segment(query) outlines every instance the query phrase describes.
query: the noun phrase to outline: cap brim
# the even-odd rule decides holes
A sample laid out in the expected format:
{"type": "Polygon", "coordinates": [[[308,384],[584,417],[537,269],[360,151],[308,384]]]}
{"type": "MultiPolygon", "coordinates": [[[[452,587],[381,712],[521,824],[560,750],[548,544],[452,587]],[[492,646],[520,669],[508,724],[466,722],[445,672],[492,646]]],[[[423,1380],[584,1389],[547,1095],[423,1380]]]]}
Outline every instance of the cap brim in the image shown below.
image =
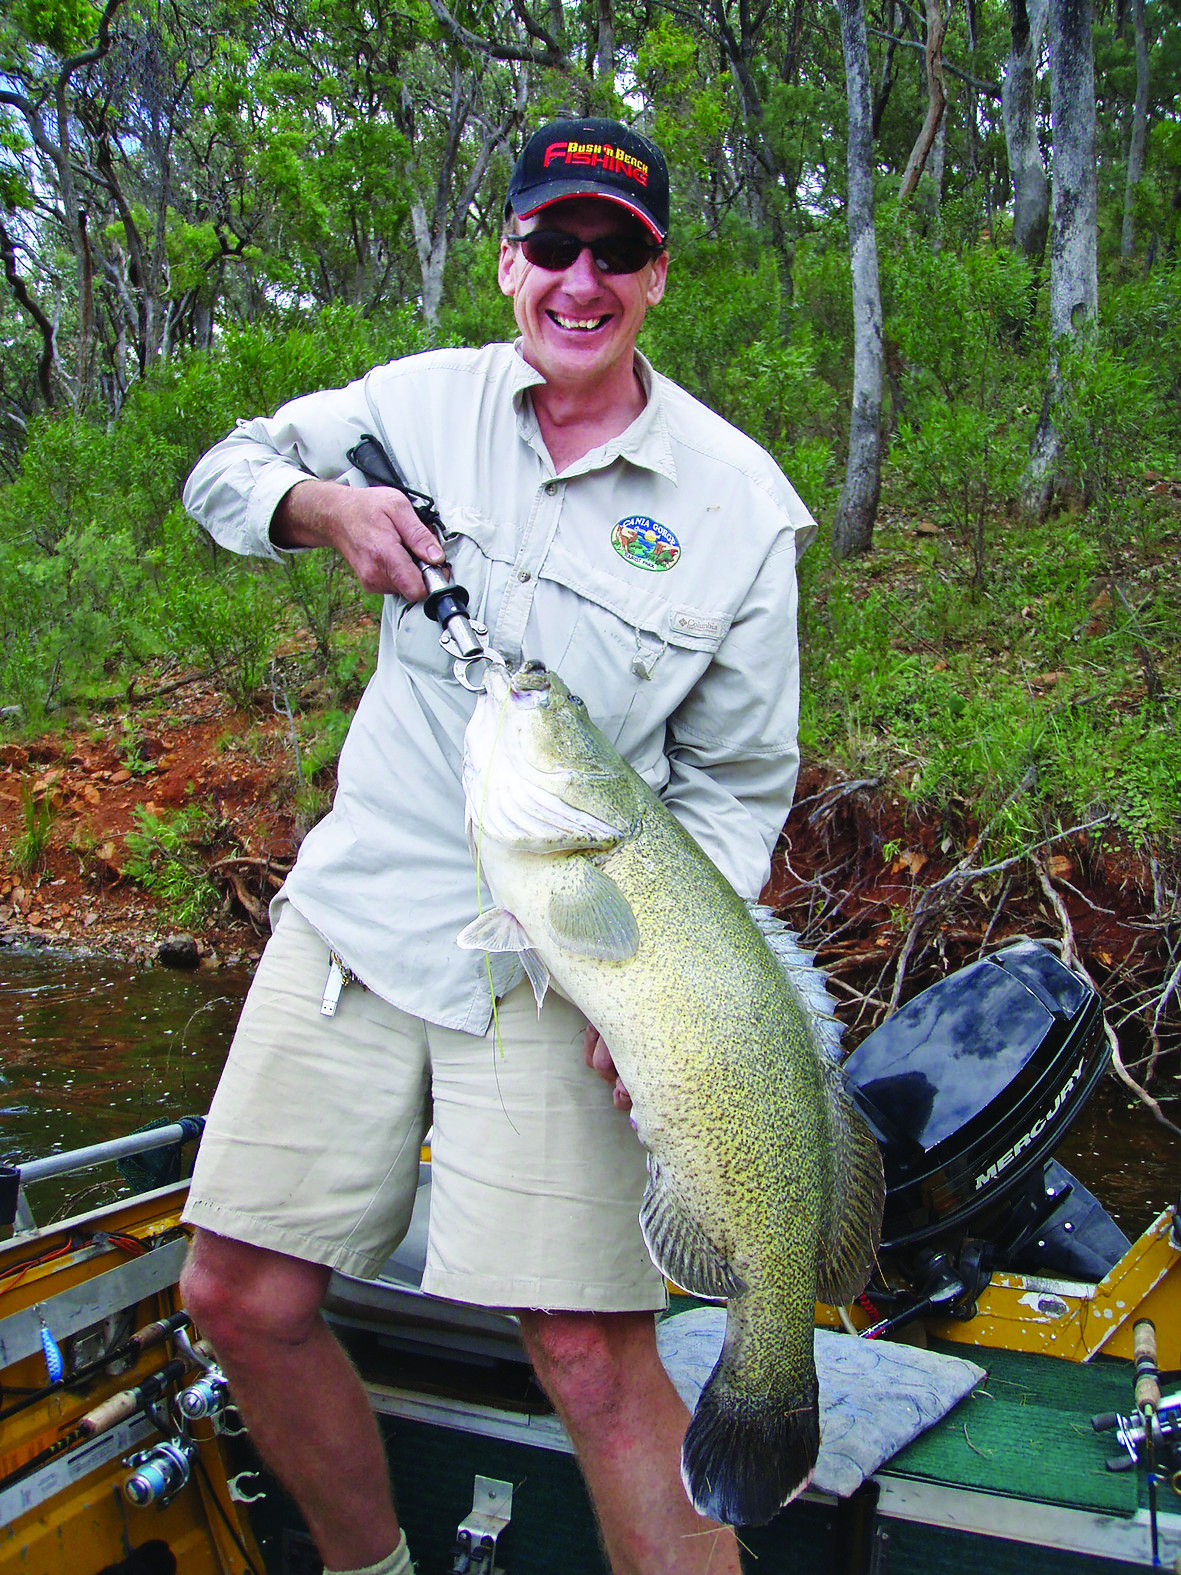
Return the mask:
{"type": "Polygon", "coordinates": [[[624,208],[643,223],[658,244],[663,244],[667,234],[644,207],[621,193],[605,189],[601,186],[577,180],[568,180],[548,184],[529,193],[522,206],[518,206],[519,199],[509,198],[509,204],[518,218],[527,219],[550,206],[563,201],[581,197],[605,201],[624,208]]]}

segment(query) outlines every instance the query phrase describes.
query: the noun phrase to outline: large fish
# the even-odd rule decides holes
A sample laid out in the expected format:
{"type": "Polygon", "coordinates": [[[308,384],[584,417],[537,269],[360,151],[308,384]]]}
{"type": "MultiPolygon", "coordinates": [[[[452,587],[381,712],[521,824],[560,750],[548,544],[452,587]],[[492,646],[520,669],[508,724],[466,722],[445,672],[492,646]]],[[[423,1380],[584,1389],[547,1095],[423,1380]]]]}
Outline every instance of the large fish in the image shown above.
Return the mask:
{"type": "Polygon", "coordinates": [[[883,1186],[879,1149],[847,1096],[823,1026],[832,1005],[817,975],[782,925],[741,899],[696,843],[590,720],[584,705],[538,662],[512,672],[492,667],[465,736],[464,783],[474,857],[498,906],[464,929],[459,944],[494,951],[518,951],[540,998],[551,976],[602,1034],[632,1099],[634,1125],[649,1154],[649,1179],[639,1218],[657,1267],[690,1293],[728,1302],[724,1345],[686,1432],[681,1463],[686,1490],[698,1511],[726,1524],[762,1524],[808,1484],[818,1452],[819,1426],[813,1336],[815,1300],[841,1305],[860,1292],[869,1274],[880,1226],[883,1186]]]}

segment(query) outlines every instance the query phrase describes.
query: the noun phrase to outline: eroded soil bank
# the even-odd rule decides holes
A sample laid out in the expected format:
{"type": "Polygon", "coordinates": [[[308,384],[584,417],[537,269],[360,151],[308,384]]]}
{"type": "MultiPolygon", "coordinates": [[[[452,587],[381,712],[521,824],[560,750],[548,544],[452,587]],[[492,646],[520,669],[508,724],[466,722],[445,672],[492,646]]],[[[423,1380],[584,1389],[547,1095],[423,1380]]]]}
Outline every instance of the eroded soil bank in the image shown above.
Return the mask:
{"type": "MultiPolygon", "coordinates": [[[[297,851],[296,773],[289,721],[264,707],[249,715],[234,709],[209,683],[195,680],[158,688],[153,704],[103,716],[88,728],[0,746],[0,944],[29,943],[107,951],[151,965],[165,941],[186,930],[200,967],[252,964],[266,937],[266,907],[297,851]],[[202,831],[184,854],[193,867],[207,872],[219,895],[206,918],[187,925],[130,875],[131,843],[145,813],[163,821],[187,806],[200,807],[202,831]],[[44,842],[31,868],[30,842],[44,842]]],[[[819,951],[855,1045],[897,1000],[977,955],[1018,935],[1046,937],[1069,950],[1103,994],[1129,1069],[1166,1101],[1177,1092],[1177,1003],[1170,993],[1178,928],[1177,872],[1105,831],[1057,838],[1017,859],[990,862],[967,805],[944,815],[922,811],[882,781],[853,782],[815,765],[805,766],[764,897],[819,951]]]]}

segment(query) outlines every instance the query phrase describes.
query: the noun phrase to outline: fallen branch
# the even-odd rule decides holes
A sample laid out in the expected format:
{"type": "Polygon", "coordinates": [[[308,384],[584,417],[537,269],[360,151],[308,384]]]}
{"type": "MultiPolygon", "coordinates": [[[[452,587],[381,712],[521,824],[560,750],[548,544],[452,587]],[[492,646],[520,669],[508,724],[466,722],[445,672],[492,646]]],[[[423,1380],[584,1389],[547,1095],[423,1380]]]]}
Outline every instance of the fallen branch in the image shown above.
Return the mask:
{"type": "MultiPolygon", "coordinates": [[[[1094,981],[1082,961],[1066,907],[1053,887],[1048,872],[1040,860],[1033,860],[1041,886],[1057,916],[1062,930],[1061,955],[1063,963],[1099,993],[1094,981]]],[[[1181,1128],[1165,1115],[1158,1100],[1131,1075],[1124,1063],[1118,1038],[1105,1013],[1102,1016],[1103,1028],[1111,1049],[1113,1068],[1120,1079],[1150,1111],[1159,1123],[1181,1137],[1181,1128]]]]}

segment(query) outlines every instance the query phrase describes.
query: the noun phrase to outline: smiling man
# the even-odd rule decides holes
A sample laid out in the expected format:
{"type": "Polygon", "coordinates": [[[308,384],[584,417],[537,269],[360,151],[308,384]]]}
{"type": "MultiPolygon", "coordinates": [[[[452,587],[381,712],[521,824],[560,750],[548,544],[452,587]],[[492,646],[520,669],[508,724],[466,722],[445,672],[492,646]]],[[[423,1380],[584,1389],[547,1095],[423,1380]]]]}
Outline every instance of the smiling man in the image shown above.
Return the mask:
{"type": "Polygon", "coordinates": [[[187,1306],[216,1348],[256,1444],[297,1500],[329,1570],[401,1575],[411,1569],[364,1390],[319,1313],[332,1270],[373,1277],[409,1227],[421,1141],[431,1128],[433,1185],[424,1290],[460,1301],[515,1310],[532,1363],[576,1445],[614,1575],[736,1575],[734,1534],[699,1518],[679,1482],[679,1447],[688,1416],[657,1359],[653,1318],[666,1298],[638,1228],[646,1158],[627,1121],[608,1045],[552,990],[539,1015],[515,958],[462,951],[455,938],[484,906],[465,841],[460,748],[472,705],[419,606],[426,591],[410,553],[437,563],[442,553],[400,490],[365,486],[348,453],[365,433],[376,434],[409,484],[434,497],[448,533],[448,558],[503,657],[540,659],[582,695],[595,719],[744,895],[757,897],[792,796],[797,766],[796,554],[815,527],[769,455],[654,370],[635,348],[640,326],[666,289],[669,194],[664,157],[648,139],[613,121],[565,120],[542,127],[526,143],[510,183],[497,274],[520,329],[517,344],[435,351],[380,366],[347,388],[309,395],[239,427],[200,461],[186,487],[185,506],[226,547],[275,559],[294,549],[334,547],[384,603],[378,661],[341,753],[334,809],[309,835],[272,912],[273,926],[209,1115],[186,1214],[198,1231],[182,1285],[187,1306]]]}

